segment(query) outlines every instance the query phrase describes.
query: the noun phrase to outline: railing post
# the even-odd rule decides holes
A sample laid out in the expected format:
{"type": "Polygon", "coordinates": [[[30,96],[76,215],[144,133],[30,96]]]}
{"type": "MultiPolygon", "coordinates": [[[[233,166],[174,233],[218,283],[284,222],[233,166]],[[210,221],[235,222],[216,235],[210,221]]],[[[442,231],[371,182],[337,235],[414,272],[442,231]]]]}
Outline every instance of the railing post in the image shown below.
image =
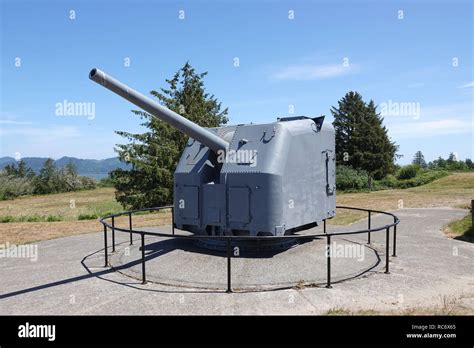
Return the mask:
{"type": "Polygon", "coordinates": [[[393,255],[391,256],[395,257],[397,256],[396,253],[396,241],[397,229],[397,225],[394,225],[393,234],[394,232],[393,239],[393,255]]]}
{"type": "MultiPolygon", "coordinates": [[[[130,211],[129,216],[129,228],[131,232],[132,230],[132,214],[130,211]]],[[[130,245],[133,245],[133,234],[134,233],[130,232],[130,245]]]]}
{"type": "Polygon", "coordinates": [[[327,233],[326,228],[326,219],[324,219],[323,222],[323,229],[324,233],[327,233]]]}
{"type": "Polygon", "coordinates": [[[174,222],[174,207],[171,207],[172,219],[171,224],[172,222],[172,235],[175,235],[174,222]]]}
{"type": "Polygon", "coordinates": [[[473,227],[474,225],[474,200],[471,200],[471,221],[473,227]]]}
{"type": "Polygon", "coordinates": [[[391,228],[387,227],[386,230],[386,267],[385,274],[389,274],[390,273],[389,270],[389,229],[391,228]]]}
{"type": "Polygon", "coordinates": [[[105,263],[104,267],[107,267],[108,265],[108,254],[107,237],[107,227],[104,222],[104,249],[105,263]]]}
{"type": "Polygon", "coordinates": [[[112,216],[112,252],[115,252],[115,231],[114,216],[112,216]]]}
{"type": "Polygon", "coordinates": [[[231,240],[229,236],[227,239],[227,288],[226,292],[228,293],[232,293],[231,282],[231,240]]]}
{"type": "MultiPolygon", "coordinates": [[[[371,211],[368,211],[368,230],[372,229],[371,228],[371,211]]],[[[369,230],[368,235],[368,240],[367,244],[371,244],[371,233],[369,230]]]]}
{"type": "Polygon", "coordinates": [[[327,283],[326,288],[332,288],[331,283],[331,235],[329,234],[328,233],[327,238],[326,254],[327,266],[327,283]]]}
{"type": "Polygon", "coordinates": [[[142,265],[142,284],[146,284],[146,280],[145,265],[145,238],[144,233],[141,233],[141,247],[142,261],[141,259],[142,265]]]}

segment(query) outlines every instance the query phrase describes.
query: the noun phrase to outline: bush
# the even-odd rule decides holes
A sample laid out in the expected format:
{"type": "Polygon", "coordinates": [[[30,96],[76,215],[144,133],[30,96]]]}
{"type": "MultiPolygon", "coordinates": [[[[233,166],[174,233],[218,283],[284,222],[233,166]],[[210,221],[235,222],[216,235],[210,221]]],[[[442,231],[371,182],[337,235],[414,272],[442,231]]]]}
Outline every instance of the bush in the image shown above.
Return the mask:
{"type": "Polygon", "coordinates": [[[92,213],[82,213],[78,215],[78,220],[92,220],[97,219],[100,217],[96,214],[92,213]]]}
{"type": "Polygon", "coordinates": [[[96,183],[95,179],[89,177],[81,176],[79,177],[80,183],[81,185],[79,189],[86,190],[95,189],[96,187],[96,183]]]}
{"type": "Polygon", "coordinates": [[[76,191],[81,190],[88,190],[96,188],[96,182],[93,178],[79,176],[69,173],[65,170],[61,169],[46,177],[30,175],[30,176],[21,177],[10,175],[5,171],[0,171],[0,200],[6,200],[13,199],[20,196],[35,194],[45,194],[76,191]]]}
{"type": "Polygon", "coordinates": [[[15,217],[10,215],[5,215],[7,216],[1,216],[0,219],[0,223],[4,223],[15,222],[15,217]]]}
{"type": "Polygon", "coordinates": [[[51,222],[62,221],[62,217],[57,215],[48,215],[46,219],[47,222],[51,222]]]}
{"type": "Polygon", "coordinates": [[[420,170],[420,166],[416,164],[411,164],[413,165],[408,165],[401,168],[397,174],[397,179],[402,180],[410,179],[415,177],[419,171],[420,170]]]}
{"type": "Polygon", "coordinates": [[[0,217],[0,223],[19,222],[52,222],[61,221],[63,220],[62,216],[56,215],[50,215],[44,216],[46,215],[33,214],[35,215],[17,216],[13,216],[9,215],[3,216],[0,217]]]}
{"type": "Polygon", "coordinates": [[[336,186],[338,190],[347,191],[355,191],[369,188],[368,187],[368,175],[366,171],[360,170],[356,170],[350,167],[341,165],[336,167],[336,186]]]}
{"type": "Polygon", "coordinates": [[[397,179],[394,175],[390,174],[389,173],[386,177],[380,180],[375,183],[377,187],[377,183],[382,189],[385,188],[394,188],[398,187],[398,183],[397,179]]]}
{"type": "Polygon", "coordinates": [[[0,174],[0,200],[6,200],[15,198],[24,195],[29,195],[33,193],[34,187],[30,178],[17,178],[9,176],[6,173],[2,172],[0,174]]]}
{"type": "Polygon", "coordinates": [[[426,171],[422,171],[415,177],[410,179],[404,180],[400,180],[397,185],[397,187],[402,189],[406,188],[415,187],[427,184],[433,181],[441,178],[449,174],[447,171],[439,170],[428,170],[426,171]]]}
{"type": "Polygon", "coordinates": [[[108,176],[101,179],[98,184],[99,187],[114,187],[114,183],[111,177],[109,176],[108,176]]]}

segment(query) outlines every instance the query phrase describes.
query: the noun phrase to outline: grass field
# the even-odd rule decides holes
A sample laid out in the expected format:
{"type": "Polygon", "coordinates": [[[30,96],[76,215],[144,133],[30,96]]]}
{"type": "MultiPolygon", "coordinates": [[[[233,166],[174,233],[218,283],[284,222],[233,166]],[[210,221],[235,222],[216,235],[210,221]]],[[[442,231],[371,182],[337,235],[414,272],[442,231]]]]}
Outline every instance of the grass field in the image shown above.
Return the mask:
{"type": "Polygon", "coordinates": [[[459,297],[444,295],[439,297],[438,303],[430,306],[425,306],[421,305],[417,307],[413,307],[405,309],[396,309],[383,311],[371,309],[353,310],[343,307],[336,307],[332,308],[325,313],[325,315],[336,316],[342,316],[353,315],[358,316],[391,315],[409,315],[407,316],[420,315],[424,316],[429,315],[445,316],[454,315],[469,315],[473,312],[469,308],[468,302],[472,300],[472,295],[463,295],[459,297]]]}
{"type": "Polygon", "coordinates": [[[453,221],[446,226],[445,233],[449,236],[453,238],[470,242],[474,242],[474,229],[472,223],[472,216],[469,212],[463,219],[453,221]]]}
{"type": "MultiPolygon", "coordinates": [[[[16,222],[0,223],[0,244],[8,242],[15,244],[28,243],[65,236],[97,231],[101,231],[101,226],[97,219],[79,220],[80,216],[89,215],[102,216],[123,211],[121,205],[115,201],[114,188],[99,188],[94,190],[48,195],[43,195],[24,197],[9,201],[0,201],[0,221],[9,219],[20,220],[30,218],[34,220],[41,220],[50,216],[59,217],[61,221],[51,222],[34,221],[30,222],[16,222]]],[[[171,214],[168,210],[157,213],[134,216],[134,227],[153,226],[171,223],[171,214]]],[[[116,218],[116,226],[128,227],[128,217],[116,218]]]]}
{"type": "MultiPolygon", "coordinates": [[[[79,219],[104,215],[124,210],[115,200],[113,188],[99,188],[94,190],[48,195],[24,197],[8,201],[0,201],[0,221],[11,221],[0,223],[0,245],[8,241],[12,244],[26,243],[70,235],[100,231],[101,227],[97,219],[85,220],[79,219]]],[[[365,193],[337,193],[337,204],[381,210],[394,210],[400,207],[456,207],[468,208],[471,200],[474,196],[474,173],[454,173],[448,176],[423,186],[407,189],[388,190],[365,193]]],[[[171,212],[162,212],[150,214],[134,216],[134,227],[163,225],[171,222],[171,212]]],[[[330,221],[331,224],[350,224],[365,216],[365,213],[357,213],[340,210],[335,218],[330,221]]],[[[127,217],[117,219],[117,226],[125,226],[128,222],[127,217]]]]}
{"type": "MultiPolygon", "coordinates": [[[[448,176],[419,187],[404,189],[385,190],[365,193],[337,193],[337,204],[342,205],[375,209],[378,210],[394,210],[400,208],[446,207],[461,208],[469,208],[471,199],[474,199],[474,173],[469,172],[465,173],[453,173],[448,176]]],[[[341,210],[336,217],[329,222],[333,224],[348,224],[356,221],[361,218],[366,216],[366,213],[361,213],[345,212],[341,210]]]]}

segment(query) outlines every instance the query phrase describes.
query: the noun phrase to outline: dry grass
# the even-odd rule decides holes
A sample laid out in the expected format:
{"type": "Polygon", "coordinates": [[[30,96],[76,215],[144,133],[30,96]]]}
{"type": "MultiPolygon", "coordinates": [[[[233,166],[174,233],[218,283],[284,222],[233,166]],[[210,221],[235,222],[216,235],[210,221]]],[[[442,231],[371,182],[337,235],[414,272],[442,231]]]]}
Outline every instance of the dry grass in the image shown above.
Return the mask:
{"type": "Polygon", "coordinates": [[[89,190],[57,194],[29,196],[6,201],[0,201],[0,216],[20,216],[41,215],[45,216],[50,215],[54,215],[61,216],[63,221],[68,221],[77,220],[78,216],[83,213],[114,211],[119,211],[122,209],[120,204],[116,202],[113,188],[100,188],[93,190],[89,190]]]}
{"type": "MultiPolygon", "coordinates": [[[[381,210],[394,210],[400,207],[411,208],[443,207],[466,208],[470,207],[470,202],[474,197],[474,172],[466,173],[454,173],[450,175],[423,186],[407,189],[385,190],[365,193],[339,193],[337,196],[337,204],[341,205],[381,210]]],[[[356,221],[361,218],[366,217],[366,213],[356,213],[342,210],[338,210],[337,216],[328,223],[345,225],[356,221]]]]}
{"type": "Polygon", "coordinates": [[[444,233],[449,237],[469,242],[474,242],[474,229],[472,223],[472,214],[470,213],[461,219],[454,220],[450,222],[446,227],[445,225],[444,233]]]}
{"type": "MultiPolygon", "coordinates": [[[[95,190],[48,195],[24,197],[9,201],[0,201],[0,216],[56,215],[60,216],[65,221],[53,222],[22,222],[0,223],[0,244],[7,242],[14,244],[25,243],[90,232],[101,231],[101,226],[97,220],[88,220],[78,221],[78,216],[83,213],[97,213],[101,215],[111,211],[122,211],[121,206],[115,201],[113,188],[100,188],[95,190]]],[[[399,206],[399,202],[403,202],[403,207],[468,207],[474,195],[474,173],[455,173],[449,176],[420,187],[401,190],[388,190],[366,193],[337,194],[337,205],[343,205],[381,210],[396,210],[399,206]]],[[[170,223],[171,215],[168,211],[154,214],[140,215],[134,217],[134,226],[138,227],[147,226],[153,226],[170,223]]],[[[349,224],[367,215],[339,209],[336,217],[329,222],[335,224],[349,224]]],[[[127,223],[126,218],[116,220],[118,225],[127,223]]]]}
{"type": "MultiPolygon", "coordinates": [[[[11,244],[22,244],[29,243],[61,237],[81,234],[85,233],[101,231],[103,226],[96,220],[84,220],[80,221],[41,222],[7,223],[0,224],[0,245],[8,242],[11,244]]],[[[171,223],[171,212],[164,212],[142,215],[137,215],[133,217],[133,227],[157,226],[171,223]]],[[[128,216],[115,218],[115,225],[118,227],[128,228],[128,216]]]]}
{"type": "Polygon", "coordinates": [[[332,308],[325,313],[325,315],[361,316],[376,315],[397,315],[406,316],[421,315],[419,316],[434,315],[444,316],[451,315],[472,315],[473,310],[472,305],[472,295],[470,296],[463,295],[459,297],[448,295],[440,295],[439,298],[438,303],[432,306],[426,307],[420,306],[403,309],[382,310],[366,309],[361,309],[353,310],[343,307],[336,307],[332,308]]]}
{"type": "MultiPolygon", "coordinates": [[[[116,202],[113,188],[100,188],[94,190],[48,195],[43,195],[24,197],[9,201],[0,201],[0,216],[10,215],[14,217],[36,215],[57,215],[62,217],[64,221],[54,222],[22,222],[0,223],[0,244],[8,242],[12,244],[21,244],[67,236],[100,231],[102,227],[97,220],[76,220],[80,214],[94,212],[103,215],[108,212],[113,211],[117,212],[122,210],[120,204],[116,202]]],[[[171,212],[160,212],[146,215],[137,215],[133,217],[134,227],[155,226],[171,223],[171,212]]],[[[128,217],[116,218],[116,226],[128,227],[128,217]]]]}

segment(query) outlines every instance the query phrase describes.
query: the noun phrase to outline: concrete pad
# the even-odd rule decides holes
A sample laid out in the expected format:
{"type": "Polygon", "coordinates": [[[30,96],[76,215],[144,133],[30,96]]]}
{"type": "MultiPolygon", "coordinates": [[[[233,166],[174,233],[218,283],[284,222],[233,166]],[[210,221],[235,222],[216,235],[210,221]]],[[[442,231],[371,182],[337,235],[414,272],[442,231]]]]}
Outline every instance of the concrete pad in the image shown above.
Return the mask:
{"type": "MultiPolygon", "coordinates": [[[[222,290],[190,289],[151,283],[142,286],[138,280],[104,267],[103,250],[103,236],[101,232],[56,239],[38,243],[38,259],[35,263],[28,259],[12,258],[0,258],[0,314],[7,315],[30,314],[103,314],[107,315],[138,314],[321,314],[332,308],[390,310],[442,304],[446,297],[455,298],[462,302],[470,313],[474,315],[474,244],[446,238],[441,231],[443,225],[466,214],[466,209],[405,209],[394,212],[402,219],[398,229],[398,257],[390,259],[390,274],[383,274],[384,233],[372,235],[373,246],[383,261],[376,269],[361,276],[335,284],[333,288],[315,287],[284,290],[227,294],[222,290]]],[[[303,270],[289,271],[295,264],[289,262],[281,267],[268,263],[263,269],[267,270],[266,279],[270,279],[272,270],[282,270],[281,275],[275,275],[275,279],[284,276],[291,281],[298,279],[308,271],[318,269],[314,259],[300,266],[303,270]]],[[[244,284],[245,264],[235,266],[237,280],[244,284]]],[[[117,242],[127,244],[128,234],[117,233],[117,242]]],[[[351,241],[363,244],[367,236],[351,236],[351,241]]],[[[286,255],[278,255],[275,260],[289,260],[296,248],[286,255]]],[[[366,227],[367,220],[350,225],[351,229],[366,227]]],[[[383,216],[374,216],[373,225],[385,222],[383,216]]],[[[185,260],[173,270],[185,272],[179,268],[189,265],[185,260]]],[[[306,246],[307,250],[315,251],[320,246],[316,244],[306,246]]],[[[213,274],[215,284],[219,285],[224,281],[213,274]]],[[[334,260],[333,270],[341,273],[334,260]]],[[[249,267],[250,271],[261,272],[255,267],[249,267]]],[[[208,267],[207,272],[214,273],[214,267],[208,267]]],[[[314,256],[309,256],[301,256],[302,261],[314,256]]],[[[224,261],[220,256],[212,262],[224,261]]],[[[168,266],[168,271],[172,271],[174,267],[168,266]]],[[[120,257],[119,252],[112,259],[120,257]]]]}
{"type": "MultiPolygon", "coordinates": [[[[319,238],[280,252],[268,252],[258,255],[243,256],[238,248],[239,242],[235,240],[232,245],[231,271],[232,287],[234,291],[257,290],[265,290],[307,285],[325,285],[327,277],[326,248],[326,238],[319,238]]],[[[227,285],[227,260],[226,253],[212,251],[197,246],[194,241],[147,236],[145,251],[147,281],[181,287],[225,290],[227,285]]],[[[364,243],[352,242],[346,238],[332,237],[333,255],[331,262],[332,270],[331,275],[334,282],[353,278],[379,268],[380,259],[376,251],[364,243]]],[[[126,242],[117,246],[116,251],[110,258],[110,266],[135,279],[142,279],[141,259],[140,242],[132,245],[126,242]]]]}

